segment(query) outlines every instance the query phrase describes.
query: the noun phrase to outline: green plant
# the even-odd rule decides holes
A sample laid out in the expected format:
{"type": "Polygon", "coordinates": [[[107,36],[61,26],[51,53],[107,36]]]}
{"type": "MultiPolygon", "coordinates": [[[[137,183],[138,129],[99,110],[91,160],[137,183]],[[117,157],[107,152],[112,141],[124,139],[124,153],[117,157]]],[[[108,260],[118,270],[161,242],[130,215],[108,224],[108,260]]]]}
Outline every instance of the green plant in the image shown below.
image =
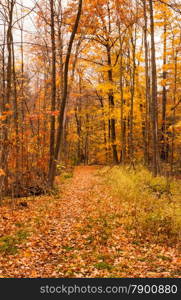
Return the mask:
{"type": "Polygon", "coordinates": [[[14,236],[12,236],[8,235],[1,238],[0,239],[0,252],[5,253],[3,254],[14,255],[18,252],[18,245],[22,243],[23,241],[27,239],[28,235],[28,232],[24,230],[18,230],[14,236]]]}
{"type": "Polygon", "coordinates": [[[15,255],[16,254],[18,250],[17,245],[17,241],[14,237],[10,236],[5,236],[0,239],[0,252],[11,255],[15,255]]]}
{"type": "Polygon", "coordinates": [[[27,231],[23,230],[19,230],[16,234],[16,238],[18,242],[22,242],[22,241],[26,240],[29,234],[27,231]]]}
{"type": "Polygon", "coordinates": [[[69,179],[73,177],[73,173],[71,172],[64,172],[63,174],[62,172],[62,177],[65,179],[69,179]]]}
{"type": "Polygon", "coordinates": [[[103,269],[112,270],[113,268],[113,266],[105,262],[100,262],[96,264],[95,263],[95,268],[97,268],[99,270],[105,270],[103,269]]]}
{"type": "Polygon", "coordinates": [[[159,241],[170,240],[170,241],[179,240],[181,236],[181,205],[180,201],[181,187],[180,182],[169,179],[162,176],[154,177],[152,175],[147,169],[141,166],[137,166],[135,171],[127,167],[121,167],[105,168],[99,172],[105,173],[106,183],[110,185],[113,196],[114,194],[120,201],[121,212],[124,217],[122,220],[122,224],[124,224],[125,229],[129,231],[134,229],[137,234],[143,236],[147,235],[152,236],[159,241]]]}

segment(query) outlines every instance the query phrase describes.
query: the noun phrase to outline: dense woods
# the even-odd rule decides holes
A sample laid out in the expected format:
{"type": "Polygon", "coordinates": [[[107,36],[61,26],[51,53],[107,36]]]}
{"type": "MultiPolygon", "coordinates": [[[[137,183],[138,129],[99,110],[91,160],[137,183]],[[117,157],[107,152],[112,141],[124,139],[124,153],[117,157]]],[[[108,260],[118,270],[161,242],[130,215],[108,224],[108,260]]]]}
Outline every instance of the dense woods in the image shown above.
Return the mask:
{"type": "Polygon", "coordinates": [[[38,1],[28,8],[25,4],[14,1],[1,1],[1,83],[1,193],[19,193],[19,189],[26,188],[27,184],[36,185],[43,189],[48,185],[53,186],[57,163],[61,161],[67,164],[91,163],[112,164],[130,164],[141,163],[149,167],[154,174],[176,174],[180,172],[180,153],[181,149],[180,132],[180,99],[181,95],[180,84],[180,21],[181,17],[179,3],[172,1],[131,1],[106,1],[84,1],[82,9],[82,2],[70,1],[67,6],[59,1],[38,1]],[[81,10],[83,11],[80,21],[81,10]]]}
{"type": "MultiPolygon", "coordinates": [[[[179,0],[70,0],[34,0],[30,1],[2,0],[0,4],[0,188],[1,204],[23,197],[53,194],[57,187],[57,178],[60,188],[64,181],[64,169],[72,170],[72,167],[84,165],[110,166],[114,169],[100,171],[100,176],[105,176],[112,187],[117,183],[115,190],[119,190],[119,184],[126,189],[129,185],[133,193],[131,197],[136,201],[136,193],[140,191],[139,180],[159,199],[164,195],[169,202],[181,177],[181,4],[179,0]],[[125,175],[127,171],[128,183],[124,185],[125,175]],[[143,176],[149,178],[149,182],[143,183],[143,176]],[[123,168],[123,173],[119,173],[119,168],[123,168]],[[134,172],[138,172],[138,177],[134,177],[134,172]],[[175,184],[172,192],[172,180],[175,184]],[[139,185],[132,186],[136,181],[139,185]]],[[[173,216],[175,231],[179,231],[179,221],[173,216]]],[[[179,195],[174,201],[178,217],[180,211],[178,207],[179,195]]],[[[143,213],[135,223],[138,228],[143,220],[143,213]]],[[[168,225],[170,219],[163,215],[163,223],[168,225]]],[[[139,208],[143,207],[149,211],[149,205],[143,202],[139,208]]],[[[151,228],[145,220],[145,231],[151,228]]],[[[21,206],[27,207],[27,202],[20,202],[21,206]]],[[[153,229],[163,225],[154,223],[153,229]]],[[[150,201],[150,211],[154,205],[150,201]]],[[[149,197],[146,193],[145,200],[149,197]]],[[[122,194],[125,200],[126,195],[122,194]]],[[[164,213],[166,208],[164,203],[164,213]]]]}

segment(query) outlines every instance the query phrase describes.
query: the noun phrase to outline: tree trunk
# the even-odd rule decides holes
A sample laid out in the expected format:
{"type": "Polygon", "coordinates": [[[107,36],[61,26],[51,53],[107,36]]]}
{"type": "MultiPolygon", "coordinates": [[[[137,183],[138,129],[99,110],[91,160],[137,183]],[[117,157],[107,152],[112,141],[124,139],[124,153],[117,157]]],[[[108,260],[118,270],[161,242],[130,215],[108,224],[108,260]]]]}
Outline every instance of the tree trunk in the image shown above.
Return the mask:
{"type": "Polygon", "coordinates": [[[134,116],[134,104],[135,86],[135,82],[136,64],[136,28],[135,30],[135,41],[131,35],[132,54],[132,61],[133,69],[130,75],[131,79],[131,99],[130,116],[130,137],[129,152],[130,160],[131,162],[134,156],[134,147],[133,134],[134,116]]]}
{"type": "MultiPolygon", "coordinates": [[[[171,151],[170,168],[172,174],[174,170],[174,159],[175,141],[175,125],[176,113],[176,109],[174,109],[172,119],[173,117],[172,124],[172,129],[173,127],[172,134],[171,147],[171,151]]],[[[173,56],[174,62],[174,82],[173,99],[173,105],[175,108],[176,102],[177,84],[177,74],[178,68],[177,64],[178,60],[178,51],[176,50],[173,56]]],[[[174,44],[174,41],[173,42],[174,44]]],[[[173,46],[174,48],[174,45],[173,46]]]]}
{"type": "Polygon", "coordinates": [[[149,69],[148,58],[149,60],[148,49],[148,43],[147,39],[148,23],[147,17],[146,4],[144,0],[143,1],[144,19],[144,39],[145,57],[145,86],[146,90],[145,94],[146,98],[145,107],[146,105],[145,116],[145,129],[144,148],[144,161],[147,166],[149,162],[149,110],[151,97],[150,92],[150,86],[149,69]]]}
{"type": "Polygon", "coordinates": [[[78,9],[78,10],[75,23],[73,29],[68,46],[65,63],[64,74],[64,79],[63,92],[61,102],[61,106],[58,121],[58,128],[56,140],[56,144],[54,157],[50,172],[49,173],[49,183],[50,187],[53,187],[56,171],[57,165],[57,161],[59,154],[60,150],[63,127],[64,115],[67,100],[68,86],[68,81],[69,65],[72,48],[75,36],[76,35],[80,19],[82,10],[82,0],[79,0],[78,9]]]}
{"type": "MultiPolygon", "coordinates": [[[[166,117],[167,99],[167,92],[166,85],[167,73],[164,69],[163,71],[163,82],[162,101],[162,119],[161,138],[161,158],[163,161],[167,161],[168,159],[168,140],[166,136],[166,128],[167,126],[166,121],[166,117]]],[[[163,57],[163,68],[164,68],[167,62],[166,49],[167,51],[167,36],[166,38],[167,31],[167,27],[166,22],[164,25],[164,38],[163,57]]],[[[166,21],[166,17],[165,15],[164,21],[165,23],[166,21]]]]}
{"type": "Polygon", "coordinates": [[[153,156],[152,165],[152,171],[154,176],[157,176],[159,171],[159,165],[158,144],[158,114],[157,93],[157,73],[156,66],[155,45],[155,38],[154,25],[153,4],[153,0],[149,0],[150,8],[150,20],[151,40],[151,56],[152,76],[152,101],[151,105],[152,125],[152,145],[153,149],[152,158],[153,156]]]}
{"type": "MultiPolygon", "coordinates": [[[[12,27],[13,19],[14,1],[12,0],[8,5],[8,19],[7,40],[7,49],[8,53],[7,66],[6,80],[7,84],[6,89],[6,96],[5,103],[4,112],[8,114],[12,91],[12,27]]],[[[7,114],[6,119],[4,122],[3,133],[3,144],[1,162],[2,168],[5,172],[4,183],[4,187],[6,191],[8,188],[8,154],[9,150],[8,139],[8,127],[10,120],[10,116],[7,114]]]]}
{"type": "Polygon", "coordinates": [[[54,7],[54,0],[50,0],[51,20],[51,36],[52,50],[51,48],[52,54],[52,81],[51,100],[51,117],[50,140],[50,152],[49,157],[50,155],[49,166],[49,180],[51,180],[51,172],[54,159],[55,149],[55,115],[53,115],[54,110],[55,112],[56,106],[56,53],[55,34],[55,25],[54,14],[55,16],[54,7]]]}
{"type": "MultiPolygon", "coordinates": [[[[116,123],[115,119],[112,115],[114,112],[114,95],[112,90],[110,90],[109,93],[108,98],[109,96],[109,103],[111,116],[110,121],[110,128],[111,140],[113,156],[113,162],[116,164],[118,164],[118,158],[116,142],[116,123]]],[[[112,65],[111,61],[111,57],[110,48],[108,44],[107,49],[107,54],[109,70],[108,71],[108,78],[110,83],[113,83],[112,65]]]]}

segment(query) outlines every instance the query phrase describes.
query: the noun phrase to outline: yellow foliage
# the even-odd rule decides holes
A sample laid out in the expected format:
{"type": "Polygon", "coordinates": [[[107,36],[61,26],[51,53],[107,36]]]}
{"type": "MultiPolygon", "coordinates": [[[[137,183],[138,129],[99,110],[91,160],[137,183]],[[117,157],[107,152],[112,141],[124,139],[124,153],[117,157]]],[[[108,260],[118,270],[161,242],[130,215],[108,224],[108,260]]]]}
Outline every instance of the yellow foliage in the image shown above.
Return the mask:
{"type": "Polygon", "coordinates": [[[0,169],[0,176],[5,176],[5,171],[4,173],[3,169],[0,169]]]}

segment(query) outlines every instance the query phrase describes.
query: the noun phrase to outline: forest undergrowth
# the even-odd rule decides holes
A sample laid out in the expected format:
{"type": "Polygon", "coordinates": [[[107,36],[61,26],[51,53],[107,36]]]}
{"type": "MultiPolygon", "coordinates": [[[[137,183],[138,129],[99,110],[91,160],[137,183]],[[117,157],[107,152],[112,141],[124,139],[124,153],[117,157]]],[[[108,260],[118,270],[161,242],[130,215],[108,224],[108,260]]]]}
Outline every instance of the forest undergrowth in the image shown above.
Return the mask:
{"type": "Polygon", "coordinates": [[[131,170],[126,167],[112,167],[82,166],[75,168],[74,173],[66,171],[56,178],[57,190],[50,195],[45,195],[14,200],[14,204],[5,202],[0,208],[1,213],[0,228],[0,277],[33,278],[48,278],[53,277],[57,278],[108,277],[181,277],[180,240],[180,206],[179,197],[180,187],[178,182],[169,181],[161,177],[153,178],[148,171],[142,168],[131,170]]]}

